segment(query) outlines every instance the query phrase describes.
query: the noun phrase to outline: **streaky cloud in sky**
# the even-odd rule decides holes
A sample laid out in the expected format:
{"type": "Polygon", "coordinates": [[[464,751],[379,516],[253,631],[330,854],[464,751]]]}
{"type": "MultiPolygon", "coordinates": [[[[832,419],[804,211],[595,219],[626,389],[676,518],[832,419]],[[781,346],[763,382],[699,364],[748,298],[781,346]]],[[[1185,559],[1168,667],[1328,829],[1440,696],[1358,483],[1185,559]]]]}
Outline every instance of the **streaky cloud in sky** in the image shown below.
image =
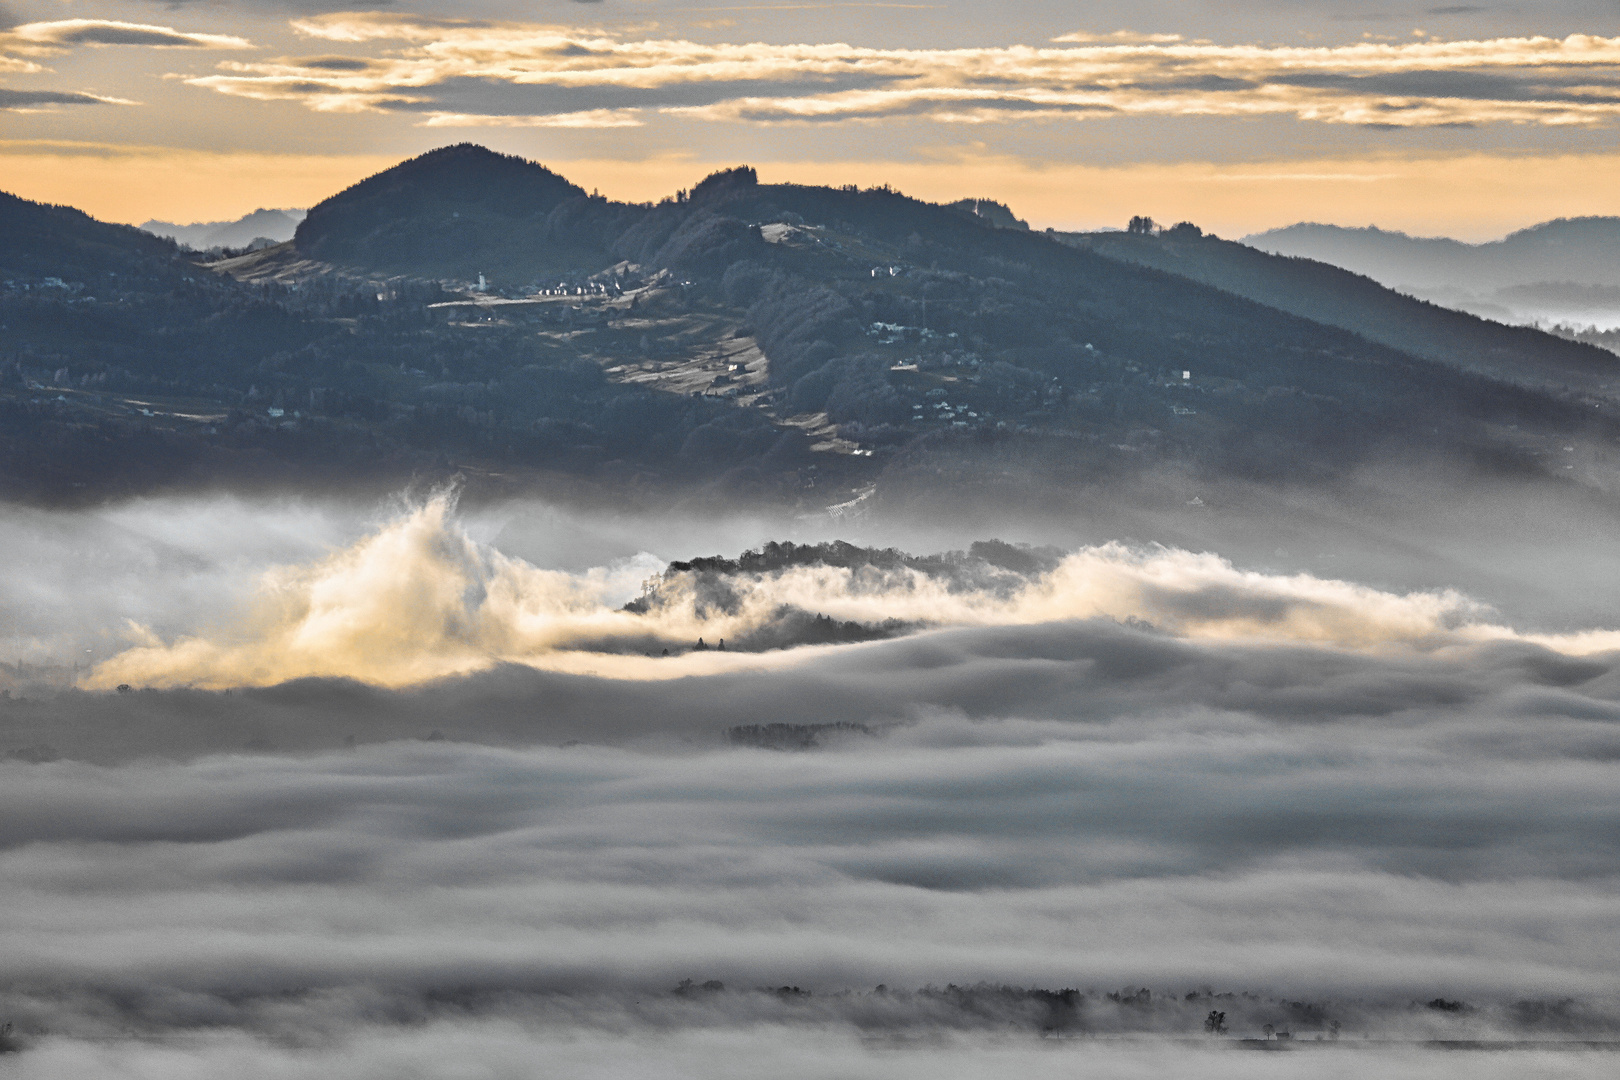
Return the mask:
{"type": "Polygon", "coordinates": [[[0,32],[0,52],[13,56],[47,56],[61,53],[75,47],[133,46],[168,49],[248,49],[253,47],[249,41],[239,36],[178,30],[171,27],[114,20],[80,18],[18,25],[0,32]]]}
{"type": "MultiPolygon", "coordinates": [[[[7,28],[0,22],[0,73],[35,75],[50,71],[43,62],[75,49],[126,46],[159,49],[233,50],[253,48],[249,40],[233,35],[183,31],[164,26],[114,20],[80,19],[25,23],[7,28]]],[[[98,103],[137,104],[121,98],[57,89],[6,88],[0,88],[0,109],[14,109],[27,106],[98,103]]]]}
{"type": "Polygon", "coordinates": [[[48,105],[83,105],[112,104],[129,105],[137,103],[121,99],[97,96],[92,94],[68,91],[16,90],[0,87],[0,109],[18,109],[48,105]]]}
{"type": "Polygon", "coordinates": [[[1184,42],[1171,35],[1117,38],[1070,34],[1052,45],[937,49],[872,48],[838,43],[704,43],[562,26],[417,21],[408,16],[346,13],[297,20],[292,27],[304,37],[340,43],[401,43],[379,57],[357,58],[353,70],[333,70],[329,61],[226,62],[221,73],[191,77],[189,84],[257,100],[293,100],[319,111],[398,109],[426,112],[428,124],[511,124],[521,108],[492,108],[486,115],[440,105],[435,95],[458,79],[529,91],[530,116],[580,125],[626,126],[645,110],[704,120],[755,123],[818,123],[920,118],[949,123],[1111,116],[1287,117],[1318,123],[1405,127],[1507,124],[1586,126],[1612,123],[1620,113],[1620,39],[1582,35],[1301,47],[1184,42]],[[683,90],[698,85],[733,90],[704,105],[682,103],[683,90]],[[556,107],[533,110],[534,91],[542,87],[562,95],[556,107]],[[599,98],[595,108],[577,108],[580,96],[599,98]],[[643,104],[614,105],[632,91],[643,104]]]}
{"type": "Polygon", "coordinates": [[[709,168],[744,160],[794,182],[825,182],[837,165],[859,180],[949,201],[969,190],[1010,204],[1037,226],[1095,228],[1143,213],[1240,236],[1308,217],[1484,239],[1564,213],[1615,214],[1620,206],[1599,178],[1620,137],[1615,27],[1602,5],[1574,0],[1521,9],[1462,4],[1404,11],[1295,0],[1236,10],[1199,5],[1022,8],[1016,21],[960,0],[932,4],[560,5],[545,14],[500,3],[350,10],[318,0],[187,5],[165,20],[123,0],[71,20],[42,0],[24,0],[0,35],[13,140],[0,146],[0,188],[32,198],[61,199],[123,222],[237,217],[261,205],[310,205],[369,170],[430,148],[448,132],[476,133],[500,150],[544,161],[604,193],[643,199],[696,180],[709,168]],[[111,145],[142,160],[138,175],[80,178],[30,149],[44,142],[111,145]],[[1296,177],[1323,174],[1290,197],[1245,192],[1242,212],[1203,173],[1269,177],[1280,169],[1296,177]],[[1339,190],[1344,174],[1399,174],[1409,165],[1429,178],[1467,168],[1466,179],[1390,184],[1372,197],[1339,190]],[[1186,170],[1166,191],[1148,174],[1186,170]],[[1009,162],[988,181],[974,164],[1009,162]],[[221,66],[214,50],[253,51],[221,66]],[[1354,168],[1310,169],[1318,159],[1354,168]],[[123,108],[83,108],[91,98],[123,108]]]}

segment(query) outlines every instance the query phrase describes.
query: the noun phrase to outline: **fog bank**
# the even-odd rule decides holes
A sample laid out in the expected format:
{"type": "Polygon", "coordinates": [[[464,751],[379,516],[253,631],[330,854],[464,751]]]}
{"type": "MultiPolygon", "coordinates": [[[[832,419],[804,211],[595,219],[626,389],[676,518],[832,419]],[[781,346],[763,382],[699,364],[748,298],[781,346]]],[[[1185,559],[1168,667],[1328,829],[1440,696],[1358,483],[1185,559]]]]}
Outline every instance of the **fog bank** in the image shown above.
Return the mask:
{"type": "Polygon", "coordinates": [[[538,562],[504,550],[521,519],[438,500],[352,510],[243,504],[214,516],[216,535],[133,505],[90,517],[8,519],[38,572],[5,577],[7,595],[55,596],[56,643],[95,640],[94,666],[10,669],[0,719],[0,1005],[24,1049],[3,1067],[20,1076],[541,1076],[791,1076],[1019,1075],[1602,1076],[1614,1054],[1575,1045],[1620,1039],[1620,775],[1620,654],[1603,624],[1550,634],[1457,589],[1401,589],[1140,542],[1051,547],[963,543],[940,554],[756,546],[757,559],[696,561],[652,533],[646,551],[538,562]],[[1234,1049],[1269,1025],[1309,1044],[1288,1055],[1234,1049]],[[1428,1040],[1514,1042],[1513,1054],[1442,1054],[1428,1040]],[[65,571],[88,551],[105,553],[99,570],[65,571]]]}

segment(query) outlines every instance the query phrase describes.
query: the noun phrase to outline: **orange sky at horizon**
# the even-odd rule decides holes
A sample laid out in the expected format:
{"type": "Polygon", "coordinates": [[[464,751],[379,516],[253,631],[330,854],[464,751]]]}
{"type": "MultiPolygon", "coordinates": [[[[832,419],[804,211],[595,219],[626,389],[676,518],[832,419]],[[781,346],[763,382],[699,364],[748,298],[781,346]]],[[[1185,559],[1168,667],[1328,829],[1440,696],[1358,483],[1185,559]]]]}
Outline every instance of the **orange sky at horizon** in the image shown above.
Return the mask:
{"type": "Polygon", "coordinates": [[[1116,228],[1140,213],[1234,237],[1307,219],[1482,241],[1555,217],[1620,214],[1620,22],[1587,0],[1546,0],[1530,9],[1456,5],[1399,15],[1328,0],[1279,0],[1256,9],[1173,0],[1160,5],[1029,3],[1010,13],[967,0],[942,0],[914,9],[881,4],[741,6],[719,22],[679,0],[618,0],[535,9],[498,0],[422,0],[349,9],[321,0],[281,7],[230,1],[156,9],[126,0],[0,0],[0,189],[123,222],[231,220],[260,207],[308,207],[360,179],[434,147],[469,139],[542,162],[582,185],[623,200],[658,200],[722,167],[752,163],[766,180],[891,186],[932,202],[972,196],[1000,199],[1038,228],[1116,228]]]}
{"type": "MultiPolygon", "coordinates": [[[[1320,159],[1233,163],[1181,162],[1103,166],[1042,162],[997,155],[964,155],[937,161],[760,162],[762,181],[891,186],[918,198],[942,202],[970,196],[1001,200],[1037,228],[1082,229],[1121,225],[1138,212],[1167,223],[1187,219],[1227,238],[1302,221],[1385,228],[1481,242],[1554,217],[1620,214],[1620,154],[1509,156],[1471,154],[1444,158],[1320,159]]],[[[104,220],[137,224],[153,218],[181,223],[233,219],[260,207],[306,207],[401,160],[389,155],[289,155],[165,150],[84,152],[84,148],[46,147],[11,151],[0,145],[0,189],[33,200],[69,204],[104,220]]],[[[647,201],[664,197],[733,162],[664,155],[635,162],[604,159],[546,160],[542,163],[583,186],[620,200],[647,201]]]]}

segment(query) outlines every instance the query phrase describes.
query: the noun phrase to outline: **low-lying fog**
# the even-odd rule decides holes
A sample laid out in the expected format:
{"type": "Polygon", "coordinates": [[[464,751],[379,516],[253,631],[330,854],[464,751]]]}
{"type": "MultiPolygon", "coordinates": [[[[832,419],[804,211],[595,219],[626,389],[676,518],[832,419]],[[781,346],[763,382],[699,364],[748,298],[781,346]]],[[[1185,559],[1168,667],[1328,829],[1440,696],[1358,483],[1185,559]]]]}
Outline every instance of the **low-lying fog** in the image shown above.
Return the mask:
{"type": "MultiPolygon", "coordinates": [[[[605,579],[604,603],[631,599],[646,575],[670,560],[737,553],[773,541],[838,541],[923,554],[965,549],[975,540],[995,539],[1063,550],[1120,542],[1139,550],[1155,545],[1224,557],[1240,569],[1345,580],[1393,592],[1458,590],[1525,631],[1568,632],[1620,624],[1620,570],[1609,539],[1620,530],[1620,506],[1612,496],[1539,478],[1519,484],[1435,472],[1390,483],[1382,471],[1331,495],[1236,485],[1212,489],[1171,482],[1052,498],[1050,510],[951,503],[886,507],[877,499],[844,516],[798,515],[750,507],[641,510],[631,506],[568,506],[537,500],[458,507],[454,523],[469,539],[538,568],[605,579]]],[[[165,638],[233,622],[272,568],[306,566],[361,539],[428,500],[420,494],[364,501],[311,498],[254,499],[226,496],[146,499],[83,512],[0,506],[0,543],[8,557],[0,573],[0,660],[38,665],[88,665],[105,659],[128,644],[131,621],[165,638]]]]}
{"type": "Polygon", "coordinates": [[[222,498],[155,500],[75,513],[5,509],[0,634],[0,1019],[22,1052],[0,1067],[20,1077],[863,1076],[1606,1076],[1620,1057],[1588,1045],[1620,1039],[1620,569],[1612,556],[1613,511],[1573,487],[1477,487],[1436,478],[1428,487],[1326,500],[1230,492],[1013,519],[964,507],[927,525],[884,505],[842,518],[508,504],[460,508],[445,494],[366,505],[222,498]],[[845,552],[841,566],[765,543],[838,540],[936,558],[845,552]],[[1243,1054],[1205,1030],[1214,1013],[1236,1039],[1288,1031],[1295,1054],[1243,1054]],[[1424,1040],[1521,1040],[1515,1054],[1441,1054],[1424,1040]],[[759,558],[665,569],[670,561],[747,550],[759,558]]]}

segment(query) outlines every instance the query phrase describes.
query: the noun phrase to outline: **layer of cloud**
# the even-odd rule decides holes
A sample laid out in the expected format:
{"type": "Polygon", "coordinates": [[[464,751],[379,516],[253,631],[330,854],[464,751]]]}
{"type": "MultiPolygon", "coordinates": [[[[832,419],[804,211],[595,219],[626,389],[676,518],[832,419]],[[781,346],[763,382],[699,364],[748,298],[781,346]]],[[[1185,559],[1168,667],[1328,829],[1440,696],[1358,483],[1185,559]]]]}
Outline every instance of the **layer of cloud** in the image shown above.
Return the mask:
{"type": "Polygon", "coordinates": [[[0,73],[37,74],[47,70],[41,61],[78,48],[120,46],[165,49],[234,50],[253,48],[247,39],[232,35],[184,31],[165,26],[104,19],[70,19],[27,23],[0,29],[0,73]]]}
{"type": "Polygon", "coordinates": [[[1020,572],[961,555],[932,564],[798,565],[665,574],[632,610],[619,606],[664,565],[648,554],[580,574],[542,569],[473,540],[455,518],[452,498],[440,494],[354,544],[315,562],[268,572],[247,615],[209,631],[165,638],[131,623],[132,646],[100,664],[83,680],[86,688],[267,685],[307,677],[347,678],[387,686],[406,686],[510,663],[657,681],[700,673],[791,666],[795,653],[739,653],[735,643],[794,644],[794,620],[832,620],[869,636],[952,626],[1015,626],[1101,618],[1134,621],[1192,639],[1321,644],[1346,649],[1432,650],[1520,640],[1576,657],[1620,650],[1620,632],[1600,628],[1564,634],[1522,634],[1492,621],[1488,610],[1455,592],[1390,593],[1345,581],[1240,570],[1215,554],[1109,544],[1042,558],[1020,572]],[[721,643],[730,638],[733,651],[690,650],[695,642],[721,643]]]}
{"type": "Polygon", "coordinates": [[[989,1075],[1045,1080],[1068,1080],[1078,1073],[1100,1080],[1135,1080],[1194,1075],[1212,1080],[1251,1080],[1306,1076],[1377,1076],[1386,1080],[1522,1080],[1529,1076],[1579,1080],[1607,1078],[1614,1065],[1609,1055],[1545,1047],[1518,1053],[1461,1053],[1398,1045],[1341,1043],[1325,1053],[1281,1054],[1230,1053],[1224,1043],[1202,1046],[1182,1040],[1041,1039],[928,1032],[919,1036],[867,1033],[858,1028],[821,1031],[774,1022],[696,1031],[632,1028],[635,1035],[540,1028],[516,1018],[473,1020],[447,1017],[407,1028],[368,1025],[335,1045],[306,1046],[215,1032],[171,1040],[48,1041],[12,1067],[19,1080],[77,1080],[94,1075],[149,1080],[243,1074],[266,1080],[409,1080],[468,1075],[527,1080],[562,1075],[579,1080],[616,1080],[628,1076],[659,1080],[753,1080],[766,1075],[783,1080],[823,1080],[830,1075],[859,1080],[978,1080],[989,1075]]]}
{"type": "Polygon", "coordinates": [[[218,49],[232,50],[252,48],[251,43],[240,36],[179,30],[166,26],[100,19],[68,19],[21,24],[0,32],[0,49],[9,55],[44,56],[58,54],[75,47],[134,46],[151,48],[218,49]]]}
{"type": "MultiPolygon", "coordinates": [[[[507,510],[457,517],[442,499],[366,526],[374,511],[221,501],[52,515],[6,512],[6,607],[95,624],[144,594],[148,616],[206,644],[208,664],[314,665],[323,650],[374,682],[442,678],[392,689],[338,677],[261,687],[92,693],[12,683],[0,702],[0,1008],[28,1046],[7,1068],[21,1076],[610,1076],[1299,1075],[1606,1076],[1613,1055],[1568,1050],[1443,1057],[1387,1039],[1612,1039],[1620,1028],[1620,802],[1620,665],[1614,652],[1577,656],[1491,625],[1479,607],[1448,592],[1397,593],[1303,575],[1247,573],[1211,555],[1102,545],[1071,553],[1003,547],[923,560],[654,574],[662,562],[629,554],[611,570],[580,568],[692,527],[677,520],[581,536],[578,521],[534,524],[507,510]],[[710,652],[666,660],[682,678],[621,677],[595,649],[637,621],[676,635],[740,627],[799,604],[859,619],[900,615],[938,628],[859,645],[780,651],[787,664],[710,652]],[[1307,1041],[1343,1029],[1332,1055],[1244,1055],[1116,1037],[1196,1037],[1213,1009],[1242,1037],[1271,1024],[1307,1041]],[[264,564],[281,564],[245,622],[211,627],[264,564]],[[808,752],[757,749],[775,723],[808,752]],[[618,609],[654,575],[645,615],[618,609]],[[552,553],[547,569],[495,550],[552,553]],[[603,672],[548,668],[570,654],[603,672]]],[[[678,545],[772,526],[754,519],[678,545]]]]}
{"type": "Polygon", "coordinates": [[[1064,36],[1052,46],[949,49],[880,49],[836,43],[703,43],[557,26],[429,20],[409,16],[344,13],[295,21],[296,31],[318,41],[385,47],[381,56],[355,57],[350,69],[334,71],[329,58],[225,64],[221,73],[188,79],[194,85],[257,100],[294,100],[320,111],[410,110],[426,113],[430,125],[511,124],[516,114],[574,126],[627,126],[650,114],[750,123],[821,123],[919,118],[956,123],[1105,116],[1284,116],[1312,122],[1403,127],[1512,123],[1552,126],[1608,125],[1620,114],[1620,39],[1584,36],[1291,47],[1187,42],[1168,36],[1064,36]],[[447,100],[454,84],[484,87],[485,108],[447,100]]]}
{"type": "MultiPolygon", "coordinates": [[[[243,754],[114,764],[0,762],[1,1009],[21,1027],[72,1037],[224,1030],[306,1045],[340,1040],[370,1026],[460,1018],[512,1019],[577,1035],[778,1024],[899,1035],[961,1030],[1038,1035],[1040,1016],[1007,1001],[957,1009],[948,1000],[870,997],[873,986],[1018,985],[1089,990],[1070,1031],[1193,1033],[1210,1005],[1228,1009],[1237,1034],[1306,1022],[1277,999],[1316,1003],[1309,1032],[1334,1019],[1378,1037],[1612,1036],[1616,916],[1613,722],[1546,716],[1531,724],[1476,706],[1320,723],[1227,709],[1153,707],[1077,716],[1052,691],[1025,695],[1071,715],[1053,722],[926,713],[878,738],[857,737],[808,755],[725,747],[719,726],[741,714],[722,680],[709,680],[709,737],[664,749],[398,741],[315,755],[243,754]],[[1144,985],[1171,1002],[1120,1010],[1100,993],[1144,985]],[[668,992],[682,979],[719,980],[740,993],[683,999],[668,992]],[[1258,992],[1229,1006],[1184,996],[1205,989],[1258,992]],[[1469,1003],[1466,1012],[1409,1008],[1436,997],[1469,1003]],[[809,1000],[750,992],[785,984],[813,992],[809,1000]]],[[[961,677],[987,691],[1029,660],[988,657],[961,677]]],[[[341,687],[307,687],[288,718],[344,697],[341,687]]],[[[144,707],[177,715],[197,707],[184,696],[158,696],[144,707]]],[[[767,707],[803,693],[803,684],[762,687],[767,707]]],[[[640,728],[661,726],[655,696],[643,693],[640,728]]],[[[884,662],[889,677],[907,677],[907,656],[895,651],[884,662]]],[[[1220,646],[1201,646],[1210,661],[1239,661],[1220,646]]],[[[1128,633],[1092,649],[1130,652],[1128,633]]],[[[549,700],[530,696],[527,709],[543,723],[549,700]]]]}
{"type": "Polygon", "coordinates": [[[21,110],[53,105],[75,105],[134,104],[127,100],[77,92],[29,90],[18,90],[0,87],[0,110],[21,110]]]}

